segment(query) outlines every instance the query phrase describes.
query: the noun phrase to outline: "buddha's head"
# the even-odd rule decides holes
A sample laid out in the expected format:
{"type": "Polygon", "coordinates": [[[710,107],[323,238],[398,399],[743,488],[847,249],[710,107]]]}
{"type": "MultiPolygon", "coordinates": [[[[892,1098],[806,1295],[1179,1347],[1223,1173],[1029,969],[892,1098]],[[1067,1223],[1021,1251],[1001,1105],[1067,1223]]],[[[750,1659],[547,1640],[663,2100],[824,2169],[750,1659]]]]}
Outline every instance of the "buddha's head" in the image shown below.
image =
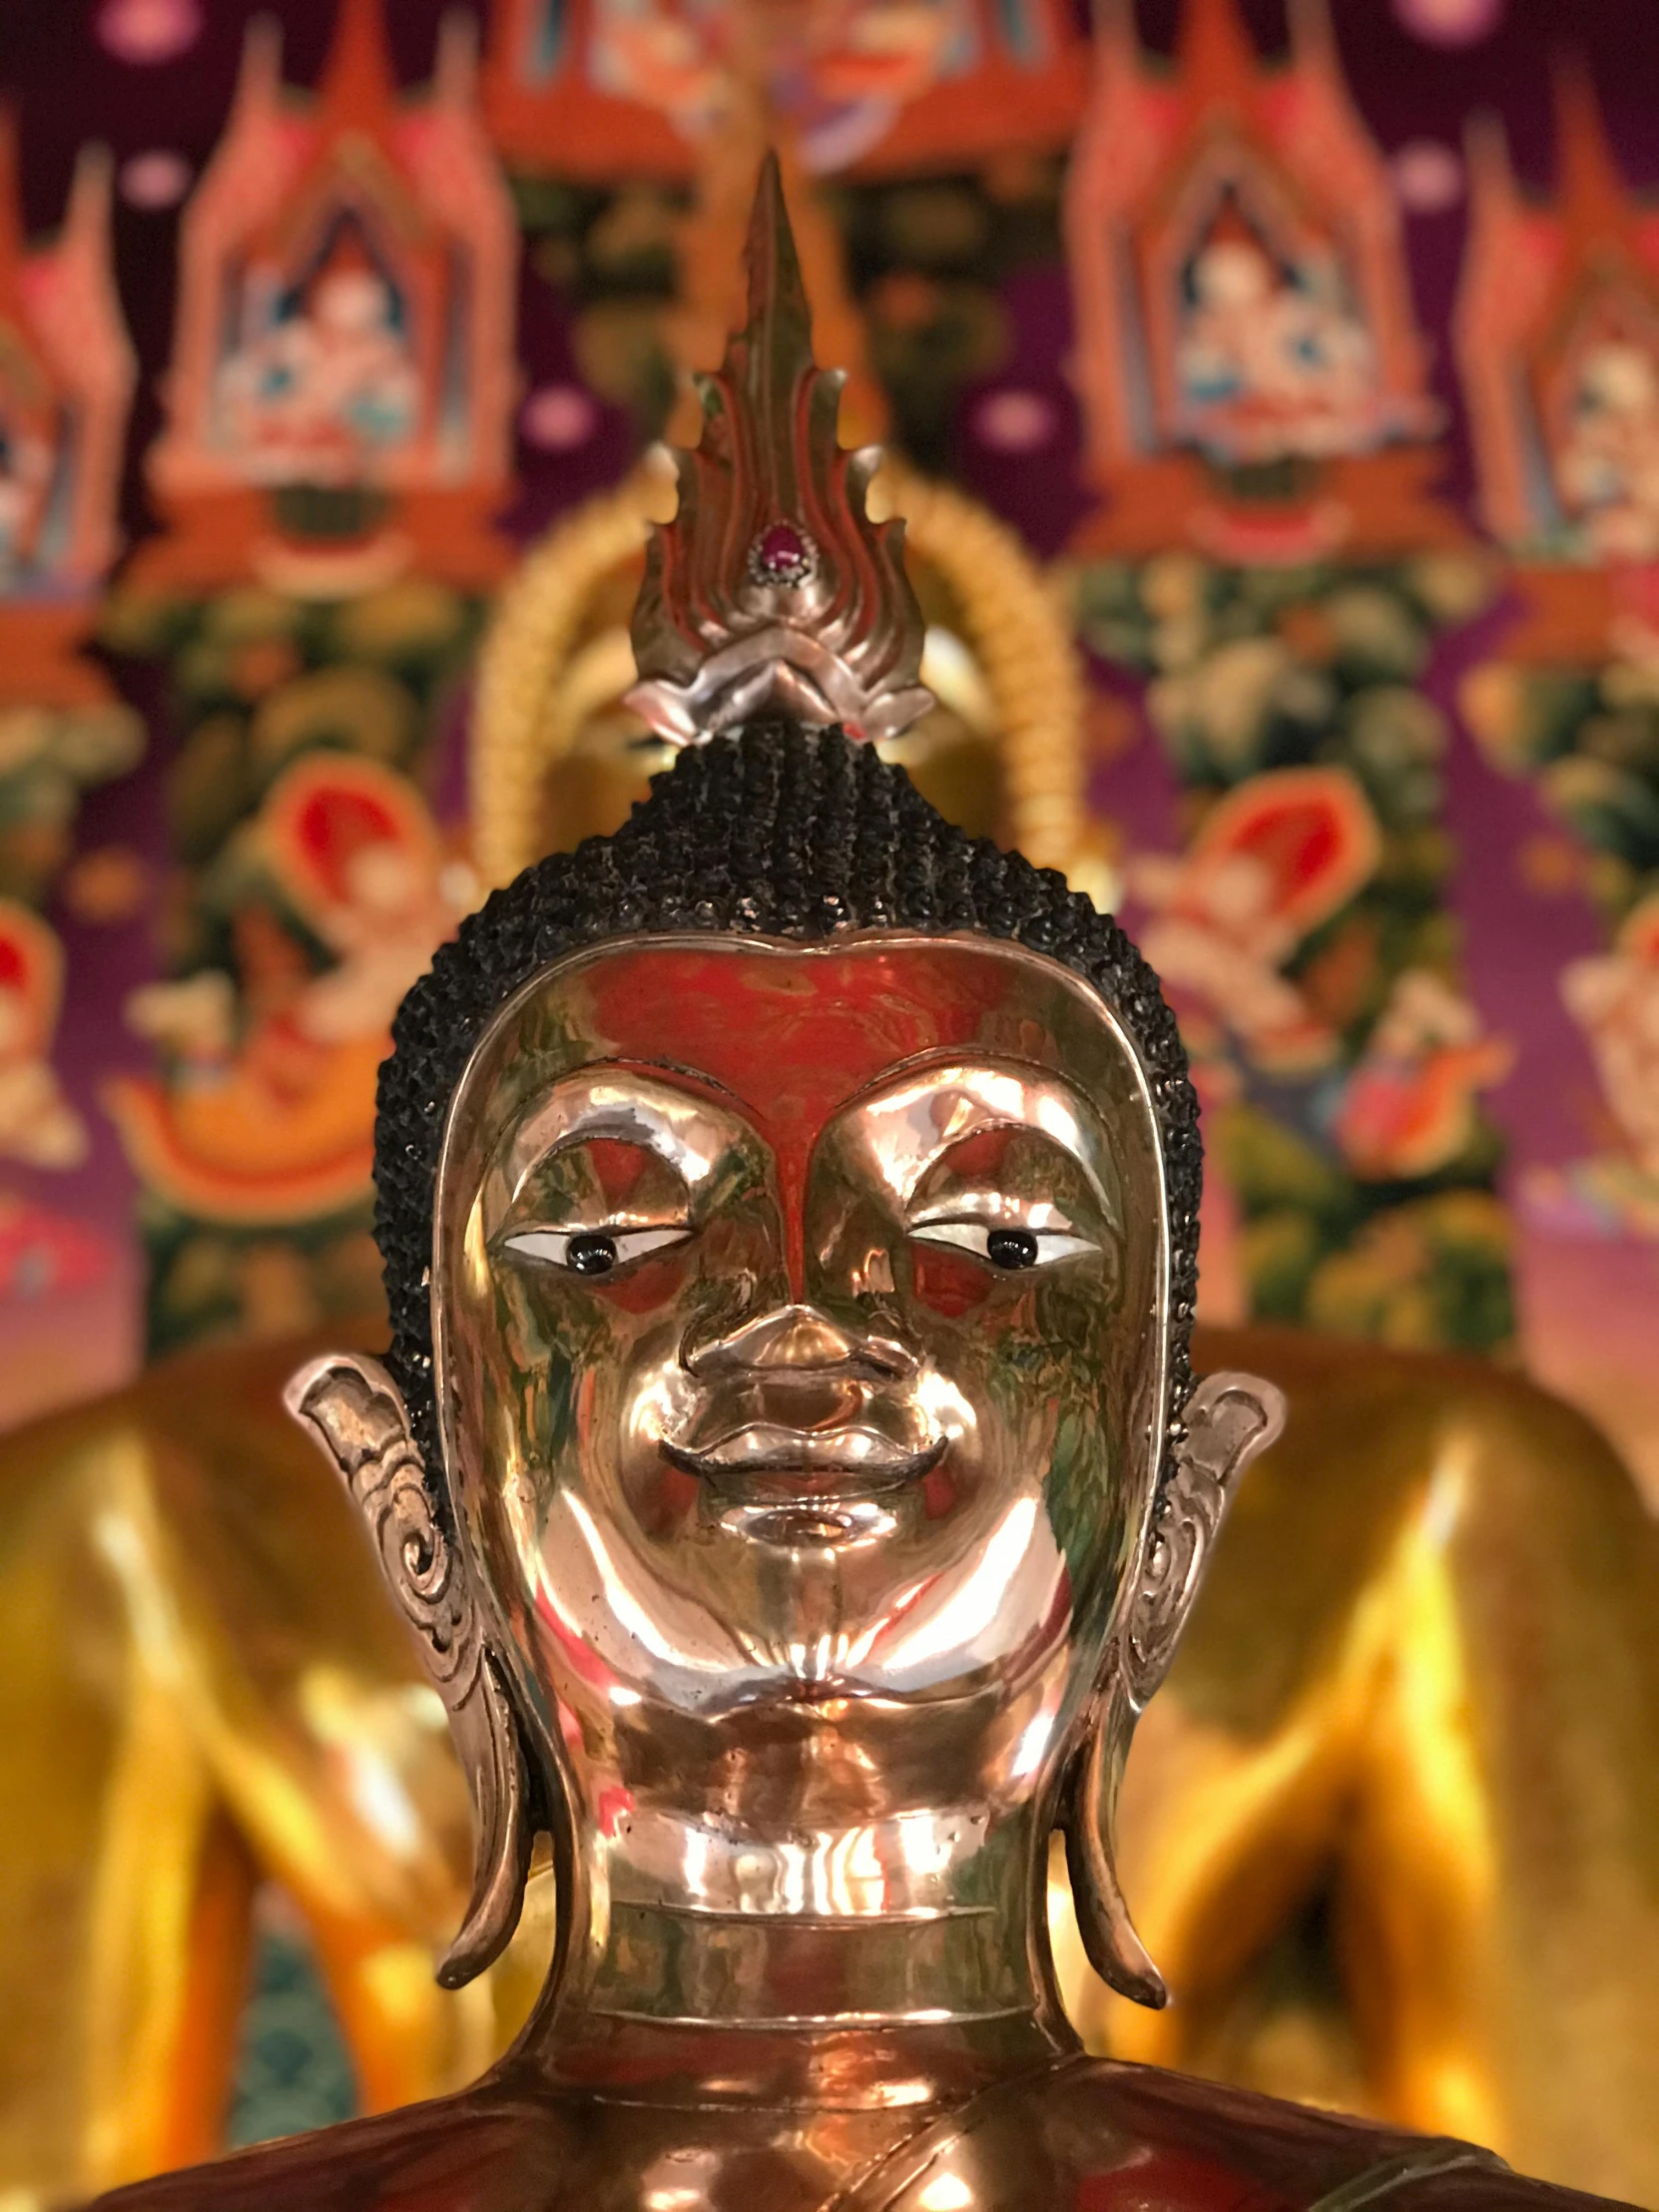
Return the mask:
{"type": "MultiPolygon", "coordinates": [[[[1055,1824],[1066,1824],[1090,1955],[1119,1986],[1157,2001],[1162,1989],[1118,1903],[1106,1838],[1132,1721],[1166,1665],[1233,1475],[1279,1420],[1268,1385],[1189,1376],[1200,1166],[1195,1097],[1159,986],[1119,929],[1061,879],[948,825],[873,748],[802,711],[866,684],[872,656],[832,655],[837,568],[820,507],[799,574],[776,580],[750,560],[728,596],[734,636],[718,669],[663,650],[656,677],[665,713],[711,722],[620,832],[539,862],[472,916],[403,1003],[380,1081],[377,1217],[395,1335],[389,1365],[325,1360],[296,1380],[291,1398],[346,1472],[449,1706],[480,1811],[479,1890],[446,1975],[475,1972],[511,1932],[532,1828],[555,1835],[566,1915],[602,1945],[620,1908],[800,1920],[1028,1917],[1055,1824]]],[[[897,624],[876,670],[889,706],[912,673],[897,624]]],[[[660,632],[674,549],[654,569],[660,632]]]]}
{"type": "MultiPolygon", "coordinates": [[[[541,863],[475,915],[405,1002],[381,1085],[378,1180],[399,1396],[356,1362],[321,1363],[295,1394],[353,1474],[401,1601],[427,1637],[453,1706],[473,1701],[462,1735],[483,1812],[491,1919],[462,1944],[462,1971],[506,1935],[528,1827],[547,1819],[574,1857],[566,1883],[744,1913],[918,1914],[960,1898],[1001,1833],[1040,1839],[1073,1809],[1082,1850],[1099,1840],[1131,1721],[1165,1665],[1234,1470],[1276,1423],[1266,1387],[1228,1377],[1193,1403],[1189,1372],[1199,1161],[1193,1094],[1158,985],[1118,929],[1061,881],[950,828],[892,768],[839,734],[765,726],[687,752],[621,833],[541,863]]],[[[1118,1981],[1153,1987],[1110,1894],[1118,1981]]]]}

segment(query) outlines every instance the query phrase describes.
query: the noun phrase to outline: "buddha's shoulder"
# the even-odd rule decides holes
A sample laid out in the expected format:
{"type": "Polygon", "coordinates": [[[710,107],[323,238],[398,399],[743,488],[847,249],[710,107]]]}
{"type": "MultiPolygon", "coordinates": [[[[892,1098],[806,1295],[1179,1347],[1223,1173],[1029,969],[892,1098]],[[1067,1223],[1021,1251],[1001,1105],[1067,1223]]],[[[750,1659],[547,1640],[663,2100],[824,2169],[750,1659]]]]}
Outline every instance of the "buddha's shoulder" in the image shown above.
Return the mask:
{"type": "Polygon", "coordinates": [[[1415,2135],[1159,2070],[1104,2060],[1080,2060],[1035,2077],[1001,2085],[927,2128],[847,2198],[843,2212],[932,2212],[946,2202],[989,2212],[1347,2212],[1397,2205],[1452,2212],[1609,2212],[1609,2202],[1518,2176],[1491,2154],[1456,2140],[1415,2135]]]}
{"type": "Polygon", "coordinates": [[[676,2203],[688,2203],[683,2184],[721,2173],[720,2190],[697,2203],[742,2204],[764,2212],[1343,2212],[1398,2204],[1433,2212],[1589,2212],[1606,2202],[1524,2179],[1469,2145],[1402,2134],[1164,2072],[1105,2061],[1080,2060],[988,2090],[930,2121],[875,2161],[810,2157],[799,2111],[788,2129],[746,2126],[734,2113],[658,2110],[512,2093],[504,2083],[263,2147],[130,2187],[102,2200],[99,2212],[635,2212],[666,2194],[646,2185],[672,2171],[676,2203]]]}
{"type": "Polygon", "coordinates": [[[569,2114],[553,2102],[492,2096],[475,2090],[232,2153],[218,2160],[137,2183],[98,2200],[94,2212],[373,2212],[381,2206],[403,2212],[531,2212],[546,2202],[546,2182],[569,2149],[569,2114]]]}

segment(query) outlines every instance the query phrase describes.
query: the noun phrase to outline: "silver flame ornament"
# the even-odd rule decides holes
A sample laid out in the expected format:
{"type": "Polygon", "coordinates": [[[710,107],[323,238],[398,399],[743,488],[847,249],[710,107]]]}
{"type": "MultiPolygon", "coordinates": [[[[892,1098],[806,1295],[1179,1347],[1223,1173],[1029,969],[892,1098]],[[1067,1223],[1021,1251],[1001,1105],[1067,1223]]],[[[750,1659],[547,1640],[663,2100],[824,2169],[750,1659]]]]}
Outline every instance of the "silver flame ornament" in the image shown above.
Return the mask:
{"type": "Polygon", "coordinates": [[[628,701],[667,743],[689,746],[770,711],[813,726],[839,724],[855,740],[885,740],[909,728],[934,702],[919,680],[925,625],[902,563],[903,522],[873,523],[866,510],[867,489],[881,458],[878,446],[843,451],[835,433],[842,372],[819,368],[811,350],[811,317],[776,155],[769,155],[761,173],[747,247],[749,322],[729,343],[722,371],[695,377],[706,419],[697,451],[675,453],[680,503],[674,522],[654,528],[631,634],[640,678],[628,701]]]}

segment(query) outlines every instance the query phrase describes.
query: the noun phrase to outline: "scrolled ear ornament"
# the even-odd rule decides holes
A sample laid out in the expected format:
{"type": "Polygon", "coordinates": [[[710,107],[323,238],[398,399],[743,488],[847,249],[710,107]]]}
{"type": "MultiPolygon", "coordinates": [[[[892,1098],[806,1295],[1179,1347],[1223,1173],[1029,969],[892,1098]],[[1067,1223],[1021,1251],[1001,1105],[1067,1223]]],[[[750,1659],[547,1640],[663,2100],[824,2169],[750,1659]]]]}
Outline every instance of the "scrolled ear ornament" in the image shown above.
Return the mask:
{"type": "Polygon", "coordinates": [[[1183,1413],[1185,1435],[1176,1452],[1174,1472],[1154,1506],[1137,1589],[1128,1617],[1124,1646],[1126,1686],[1136,1714],[1143,1709],[1165,1677],[1240,1473],[1283,1432],[1286,1410],[1284,1395],[1273,1383],[1247,1375],[1224,1372],[1205,1377],[1193,1389],[1183,1413]]]}
{"type": "Polygon", "coordinates": [[[293,1375],[283,1393],[288,1412],[309,1432],[341,1478],[370,1535],[388,1591],[419,1643],[425,1668],[442,1700],[472,1798],[476,1824],[474,1888],[463,1924],[438,1969],[438,1982],[453,1989],[472,1979],[501,1953],[519,1921],[533,1835],[528,1777],[517,1723],[497,1662],[489,1649],[464,1562],[438,1517],[402,1394],[386,1369],[369,1357],[339,1354],[312,1361],[293,1375]]]}
{"type": "Polygon", "coordinates": [[[1269,1446],[1283,1430],[1287,1406],[1282,1391],[1262,1379],[1224,1371],[1201,1380],[1187,1399],[1174,1467],[1154,1506],[1135,1583],[1125,1606],[1116,1651],[1090,1727],[1068,1778],[1060,1811],[1079,1930],[1091,1966],[1118,1993],[1156,2009],[1168,2002],[1168,1988],[1133,1926],[1116,1874],[1114,1844],[1116,1808],[1132,1729],[1168,1670],[1238,1478],[1253,1457],[1269,1446]]]}

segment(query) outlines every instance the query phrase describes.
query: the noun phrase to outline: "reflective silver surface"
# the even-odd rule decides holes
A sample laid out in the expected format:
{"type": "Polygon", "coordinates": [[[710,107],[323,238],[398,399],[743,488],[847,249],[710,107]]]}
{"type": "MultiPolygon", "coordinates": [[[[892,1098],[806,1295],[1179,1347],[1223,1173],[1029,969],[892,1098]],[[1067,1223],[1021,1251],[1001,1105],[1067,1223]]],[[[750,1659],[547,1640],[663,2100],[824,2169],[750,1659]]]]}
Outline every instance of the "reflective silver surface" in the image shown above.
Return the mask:
{"type": "Polygon", "coordinates": [[[773,2001],[764,1942],[717,1944],[730,2014],[852,2021],[1028,2014],[1063,2047],[1037,1901],[1062,1776],[1127,1620],[1119,1599],[1140,1544],[1164,1388],[1164,1189],[1143,1078],[1111,1015],[1079,979],[1033,954],[978,942],[880,937],[817,948],[699,939],[613,945],[549,971],[497,1019],[458,1092],[439,1181],[434,1283],[440,1391],[450,1483],[523,1711],[555,1747],[570,1813],[572,1945],[561,2005],[695,2018],[708,1998],[663,1993],[676,1974],[707,1989],[712,1936],[698,1915],[829,1928],[832,1962],[810,1989],[773,2001]],[[888,1922],[892,2001],[873,1999],[836,1923],[888,1922]],[[639,1911],[673,1917],[673,1933],[643,1931],[639,1911]],[[962,1921],[947,1940],[916,1923],[962,1921]]]}

